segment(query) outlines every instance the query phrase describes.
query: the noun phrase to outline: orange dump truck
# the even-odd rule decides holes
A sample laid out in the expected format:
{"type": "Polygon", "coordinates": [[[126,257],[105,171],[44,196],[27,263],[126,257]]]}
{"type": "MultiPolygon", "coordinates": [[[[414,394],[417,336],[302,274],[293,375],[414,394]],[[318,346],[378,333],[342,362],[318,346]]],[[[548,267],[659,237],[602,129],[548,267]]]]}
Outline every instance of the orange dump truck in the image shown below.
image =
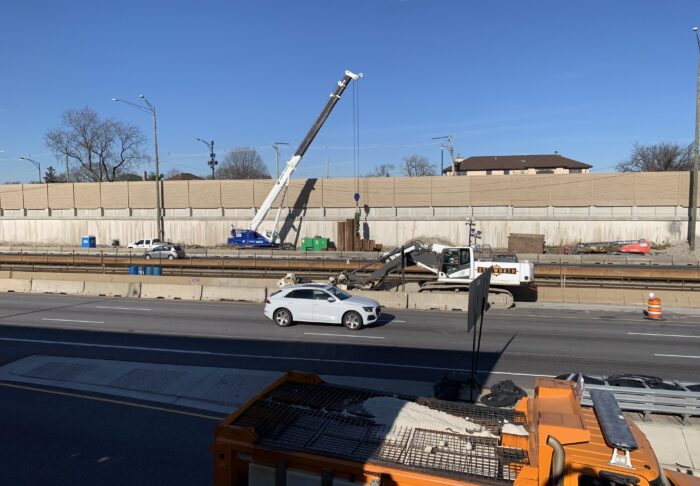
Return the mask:
{"type": "Polygon", "coordinates": [[[213,455],[215,486],[248,485],[300,486],[305,485],[331,486],[368,485],[375,486],[460,485],[569,486],[700,486],[700,480],[684,474],[662,470],[647,439],[635,425],[626,421],[613,398],[602,393],[594,397],[595,408],[580,407],[580,387],[571,382],[549,379],[537,379],[534,398],[523,398],[512,411],[427,398],[408,397],[326,384],[314,374],[290,372],[226,418],[215,430],[215,439],[210,449],[213,455]]]}

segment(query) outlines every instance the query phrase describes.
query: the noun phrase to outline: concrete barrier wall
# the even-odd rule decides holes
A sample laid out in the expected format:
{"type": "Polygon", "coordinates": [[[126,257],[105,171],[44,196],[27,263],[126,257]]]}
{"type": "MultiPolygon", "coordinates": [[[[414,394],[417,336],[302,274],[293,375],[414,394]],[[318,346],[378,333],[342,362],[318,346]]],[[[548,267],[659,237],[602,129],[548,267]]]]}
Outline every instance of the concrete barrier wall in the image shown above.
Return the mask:
{"type": "Polygon", "coordinates": [[[205,285],[202,288],[201,300],[206,301],[240,301],[260,303],[264,302],[265,296],[265,288],[247,287],[221,287],[205,285]]]}
{"type": "Polygon", "coordinates": [[[423,293],[414,293],[408,294],[408,309],[441,310],[453,310],[466,311],[468,308],[468,293],[451,293],[429,292],[423,293]]]}
{"type": "Polygon", "coordinates": [[[42,280],[32,279],[31,293],[36,293],[69,294],[79,294],[83,293],[85,282],[83,281],[57,280],[42,280]]]}
{"type": "Polygon", "coordinates": [[[349,292],[353,295],[361,296],[377,300],[383,308],[406,309],[408,300],[408,294],[400,292],[378,291],[367,291],[353,290],[349,292]]]}
{"type": "Polygon", "coordinates": [[[0,278],[0,292],[17,292],[28,293],[31,291],[32,283],[31,279],[26,279],[0,278]]]}
{"type": "Polygon", "coordinates": [[[91,281],[84,281],[84,287],[83,294],[88,295],[118,297],[126,297],[130,296],[130,284],[126,282],[113,282],[91,281]]]}
{"type": "Polygon", "coordinates": [[[181,285],[165,284],[143,283],[141,286],[140,298],[162,299],[193,300],[201,300],[202,294],[202,285],[181,285]]]}

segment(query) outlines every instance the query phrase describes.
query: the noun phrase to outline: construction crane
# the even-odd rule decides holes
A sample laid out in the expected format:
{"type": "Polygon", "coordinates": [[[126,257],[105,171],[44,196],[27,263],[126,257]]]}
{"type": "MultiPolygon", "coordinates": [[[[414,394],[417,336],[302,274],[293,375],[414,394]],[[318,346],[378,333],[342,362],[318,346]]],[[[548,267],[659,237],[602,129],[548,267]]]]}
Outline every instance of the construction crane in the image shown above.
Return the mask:
{"type": "Polygon", "coordinates": [[[232,229],[228,244],[240,247],[260,248],[265,247],[278,247],[279,243],[276,231],[281,209],[280,201],[273,229],[264,236],[258,230],[278,196],[284,191],[286,193],[290,179],[304,155],[342,95],[351,80],[356,80],[362,77],[361,73],[357,74],[345,70],[344,78],[338,82],[335,90],[331,95],[324,108],[295,152],[286,165],[285,169],[279,176],[272,189],[256,213],[247,229],[232,229]]]}

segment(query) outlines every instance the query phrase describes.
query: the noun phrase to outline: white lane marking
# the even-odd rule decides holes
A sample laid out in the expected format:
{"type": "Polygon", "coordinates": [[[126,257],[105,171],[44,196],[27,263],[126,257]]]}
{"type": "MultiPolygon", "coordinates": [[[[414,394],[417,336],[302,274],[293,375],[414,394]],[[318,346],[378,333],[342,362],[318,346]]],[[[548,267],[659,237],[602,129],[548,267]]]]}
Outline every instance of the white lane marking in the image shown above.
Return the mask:
{"type": "MultiPolygon", "coordinates": [[[[77,342],[14,338],[0,338],[0,341],[13,342],[25,342],[29,343],[63,345],[70,346],[105,348],[144,351],[215,356],[219,356],[273,360],[324,362],[347,364],[353,364],[384,367],[432,370],[445,371],[471,372],[471,369],[465,369],[385,363],[348,360],[295,357],[264,355],[258,355],[231,353],[224,353],[204,351],[147,347],[118,345],[112,345],[77,342]]],[[[551,377],[551,374],[539,373],[538,374],[509,372],[488,370],[477,370],[481,373],[485,373],[503,375],[537,377],[551,377]]]]}
{"type": "Polygon", "coordinates": [[[406,323],[406,321],[402,320],[390,320],[392,321],[388,321],[391,322],[402,323],[406,323]]]}
{"type": "Polygon", "coordinates": [[[628,332],[627,334],[630,335],[653,336],[660,337],[664,337],[687,338],[695,338],[700,339],[700,336],[694,335],[682,335],[672,334],[650,333],[628,332]]]}
{"type": "Polygon", "coordinates": [[[668,357],[683,358],[700,359],[700,356],[684,355],[664,354],[654,354],[654,356],[661,357],[668,357]]]}
{"type": "Polygon", "coordinates": [[[355,338],[378,339],[385,339],[385,337],[377,336],[354,335],[341,334],[325,333],[321,333],[305,332],[304,335],[328,336],[345,337],[355,338]]]}
{"type": "Polygon", "coordinates": [[[150,311],[153,309],[148,308],[128,307],[105,306],[96,306],[97,309],[106,309],[125,310],[146,311],[150,311]]]}
{"type": "MultiPolygon", "coordinates": [[[[621,322],[625,323],[629,322],[634,323],[643,323],[641,316],[640,319],[628,318],[606,317],[590,317],[585,315],[577,316],[563,316],[544,314],[546,315],[523,315],[515,313],[510,314],[496,313],[489,312],[488,315],[499,317],[508,317],[513,319],[522,318],[533,318],[540,319],[544,318],[551,319],[585,320],[591,320],[604,321],[614,323],[621,322]]],[[[681,324],[695,325],[700,324],[700,322],[690,321],[688,322],[676,323],[681,324]]],[[[674,319],[685,319],[685,317],[680,317],[674,316],[674,319]]],[[[695,315],[688,317],[696,317],[695,315]]]]}
{"type": "Polygon", "coordinates": [[[46,318],[42,318],[43,321],[52,321],[65,322],[86,323],[93,323],[104,324],[104,321],[98,321],[82,320],[62,319],[46,318]]]}

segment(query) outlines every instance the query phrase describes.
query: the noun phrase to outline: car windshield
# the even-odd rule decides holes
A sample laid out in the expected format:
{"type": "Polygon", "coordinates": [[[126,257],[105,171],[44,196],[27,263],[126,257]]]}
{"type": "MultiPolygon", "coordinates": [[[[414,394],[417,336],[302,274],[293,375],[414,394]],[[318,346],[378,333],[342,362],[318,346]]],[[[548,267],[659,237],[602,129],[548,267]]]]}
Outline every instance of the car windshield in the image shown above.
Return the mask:
{"type": "Polygon", "coordinates": [[[345,300],[351,297],[349,294],[335,287],[331,287],[327,289],[326,290],[336,297],[341,300],[345,300]]]}

